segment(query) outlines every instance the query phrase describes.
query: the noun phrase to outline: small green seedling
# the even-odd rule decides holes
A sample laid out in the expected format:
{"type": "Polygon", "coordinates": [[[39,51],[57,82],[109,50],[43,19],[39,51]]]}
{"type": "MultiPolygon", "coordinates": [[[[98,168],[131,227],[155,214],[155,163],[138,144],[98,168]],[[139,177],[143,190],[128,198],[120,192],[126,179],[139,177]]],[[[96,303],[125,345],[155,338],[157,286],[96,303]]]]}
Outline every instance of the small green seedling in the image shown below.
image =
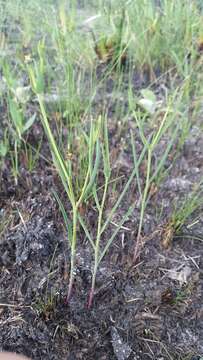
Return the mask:
{"type": "MultiPolygon", "coordinates": [[[[200,184],[196,185],[194,189],[191,193],[183,202],[181,206],[175,208],[170,220],[167,223],[164,228],[162,243],[163,247],[167,249],[168,248],[170,247],[173,239],[176,235],[177,237],[182,234],[181,233],[183,227],[186,223],[186,222],[193,213],[199,209],[201,209],[203,205],[203,198],[202,181],[200,184]]],[[[198,240],[202,241],[202,239],[197,237],[199,239],[198,240]]],[[[190,237],[193,238],[192,234],[190,237]]]]}
{"type": "Polygon", "coordinates": [[[112,61],[113,64],[117,65],[121,65],[125,63],[127,58],[127,47],[125,43],[124,45],[123,39],[124,31],[124,27],[126,20],[126,16],[125,11],[123,8],[120,17],[118,24],[114,24],[114,32],[110,35],[104,35],[100,37],[101,38],[97,40],[93,31],[90,29],[91,32],[93,37],[95,47],[94,48],[95,52],[100,60],[103,62],[108,62],[112,61]]]}
{"type": "Polygon", "coordinates": [[[132,143],[134,162],[135,166],[137,170],[136,174],[138,187],[140,195],[140,201],[141,205],[140,212],[140,217],[137,236],[136,242],[134,250],[134,254],[133,261],[135,262],[139,255],[142,244],[141,235],[144,218],[145,210],[148,202],[150,198],[150,190],[151,186],[160,173],[163,169],[167,158],[170,151],[177,138],[179,130],[181,126],[181,121],[177,122],[176,120],[177,112],[176,108],[178,107],[182,98],[182,91],[178,88],[174,93],[167,106],[165,110],[158,128],[155,128],[151,134],[147,137],[144,133],[145,120],[148,115],[147,113],[144,117],[139,111],[135,112],[134,110],[134,117],[136,121],[137,126],[140,138],[147,153],[146,164],[146,173],[144,187],[142,190],[141,181],[141,177],[139,168],[137,165],[137,156],[134,142],[132,139],[132,143]],[[162,154],[160,158],[157,162],[155,170],[153,168],[152,161],[157,146],[160,142],[164,135],[166,135],[169,130],[170,139],[164,149],[162,154]],[[177,93],[180,92],[180,95],[177,93]]]}
{"type": "Polygon", "coordinates": [[[17,137],[19,141],[21,140],[24,133],[32,126],[34,122],[36,117],[36,113],[26,120],[24,113],[23,115],[23,110],[17,102],[11,97],[9,97],[8,101],[8,105],[11,118],[13,124],[16,132],[17,137]]]}
{"type": "Polygon", "coordinates": [[[0,142],[0,159],[4,159],[6,156],[9,150],[9,145],[8,132],[9,131],[5,130],[3,138],[0,142]]]}
{"type": "Polygon", "coordinates": [[[102,194],[98,190],[95,182],[92,190],[97,212],[98,213],[97,220],[97,229],[95,239],[91,234],[84,220],[81,215],[79,218],[80,223],[84,230],[85,234],[91,245],[93,250],[94,258],[94,264],[92,274],[92,282],[88,300],[88,308],[91,308],[93,301],[95,291],[96,279],[97,272],[100,264],[106,254],[119,231],[124,223],[129,217],[132,213],[135,207],[135,202],[129,206],[128,210],[121,219],[115,230],[112,233],[105,245],[102,245],[102,241],[103,235],[111,221],[128,190],[130,185],[135,177],[136,169],[134,168],[128,180],[115,204],[112,209],[106,220],[105,217],[105,205],[107,200],[108,194],[108,190],[110,182],[111,176],[111,170],[109,152],[108,132],[107,127],[107,122],[105,120],[103,130],[103,142],[101,145],[102,160],[104,179],[104,185],[102,189],[102,194]]]}
{"type": "Polygon", "coordinates": [[[59,150],[51,129],[45,107],[42,92],[44,79],[41,84],[39,79],[43,79],[43,75],[38,67],[29,67],[29,74],[33,90],[37,97],[39,103],[41,114],[41,120],[50,145],[50,148],[52,153],[53,161],[60,177],[67,195],[72,207],[71,232],[69,226],[69,234],[68,238],[71,250],[71,264],[69,286],[67,298],[68,302],[71,296],[74,279],[76,255],[77,233],[77,228],[79,212],[79,209],[85,198],[91,191],[93,185],[96,177],[100,159],[100,148],[99,144],[100,128],[100,120],[95,124],[91,123],[88,145],[88,165],[86,169],[85,179],[79,195],[75,193],[71,159],[65,159],[59,150]]]}
{"type": "Polygon", "coordinates": [[[36,114],[32,115],[27,121],[23,113],[23,109],[20,106],[13,98],[9,96],[8,99],[8,105],[11,121],[13,125],[12,132],[12,133],[14,140],[14,156],[12,157],[11,158],[13,166],[13,170],[16,183],[17,183],[17,179],[19,171],[18,168],[18,154],[20,146],[21,146],[22,138],[24,134],[33,124],[35,120],[36,114]]]}
{"type": "Polygon", "coordinates": [[[19,171],[18,166],[19,168],[19,149],[23,140],[23,136],[32,126],[34,122],[36,117],[36,113],[30,117],[26,118],[26,104],[29,99],[29,87],[22,87],[18,86],[16,77],[15,76],[6,62],[2,64],[4,79],[7,86],[7,104],[11,127],[10,127],[14,145],[14,152],[10,151],[11,156],[11,160],[13,167],[13,171],[16,184],[19,171]]]}
{"type": "Polygon", "coordinates": [[[138,99],[138,105],[150,115],[152,115],[155,113],[157,106],[157,100],[155,95],[151,90],[147,89],[142,89],[141,92],[142,97],[139,101],[138,99]]]}

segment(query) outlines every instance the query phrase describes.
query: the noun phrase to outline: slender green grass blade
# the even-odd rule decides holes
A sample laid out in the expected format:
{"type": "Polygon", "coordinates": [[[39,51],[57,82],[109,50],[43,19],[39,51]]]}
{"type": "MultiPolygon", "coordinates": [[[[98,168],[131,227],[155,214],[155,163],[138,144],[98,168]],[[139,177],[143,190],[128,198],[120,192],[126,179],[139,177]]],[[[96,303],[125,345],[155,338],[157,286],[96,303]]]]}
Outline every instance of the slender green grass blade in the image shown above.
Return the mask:
{"type": "Polygon", "coordinates": [[[72,229],[71,224],[68,218],[67,213],[61,200],[55,190],[53,190],[53,194],[58,204],[60,210],[62,214],[64,222],[68,235],[68,239],[70,243],[70,246],[72,246],[72,229]]]}

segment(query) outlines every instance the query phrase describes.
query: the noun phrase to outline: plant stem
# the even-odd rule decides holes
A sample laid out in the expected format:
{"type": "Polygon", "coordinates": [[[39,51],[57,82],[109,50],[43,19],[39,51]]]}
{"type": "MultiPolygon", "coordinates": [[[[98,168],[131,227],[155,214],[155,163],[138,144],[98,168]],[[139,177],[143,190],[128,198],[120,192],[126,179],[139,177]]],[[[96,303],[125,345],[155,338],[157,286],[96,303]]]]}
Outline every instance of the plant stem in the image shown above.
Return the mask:
{"type": "Polygon", "coordinates": [[[72,292],[73,285],[75,273],[75,262],[76,244],[77,226],[77,215],[78,209],[77,207],[73,207],[73,223],[72,221],[73,227],[72,233],[71,250],[71,263],[70,276],[69,283],[68,292],[66,300],[66,303],[68,303],[70,299],[72,292]]]}
{"type": "Polygon", "coordinates": [[[146,202],[149,189],[150,185],[150,178],[151,166],[152,154],[152,150],[150,147],[148,150],[147,169],[147,173],[145,186],[141,204],[141,208],[140,219],[137,237],[136,240],[135,249],[134,247],[133,263],[135,263],[139,255],[141,246],[141,234],[143,222],[144,214],[146,206],[146,202]]]}
{"type": "Polygon", "coordinates": [[[15,184],[17,187],[18,183],[18,177],[19,173],[18,168],[18,140],[15,140],[14,146],[14,150],[15,166],[15,173],[14,171],[15,184]]]}
{"type": "Polygon", "coordinates": [[[92,279],[91,289],[89,294],[87,307],[89,310],[92,306],[94,296],[95,288],[96,277],[97,269],[96,262],[94,265],[94,270],[93,274],[92,279]]]}
{"type": "Polygon", "coordinates": [[[101,206],[99,208],[98,224],[97,229],[97,235],[94,252],[94,268],[92,278],[91,290],[90,290],[88,302],[88,309],[91,308],[94,296],[94,292],[95,288],[96,277],[99,261],[99,247],[101,235],[102,219],[105,201],[106,199],[107,192],[109,180],[109,177],[106,177],[105,180],[105,185],[102,200],[101,206]]]}

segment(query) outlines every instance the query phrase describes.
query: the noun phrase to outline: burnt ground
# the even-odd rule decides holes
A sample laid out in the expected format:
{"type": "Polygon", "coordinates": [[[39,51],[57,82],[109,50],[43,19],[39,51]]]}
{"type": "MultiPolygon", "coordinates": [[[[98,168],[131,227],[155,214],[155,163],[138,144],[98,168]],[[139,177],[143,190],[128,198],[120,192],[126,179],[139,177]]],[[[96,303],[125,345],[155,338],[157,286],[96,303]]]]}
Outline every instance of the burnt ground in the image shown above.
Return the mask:
{"type": "MultiPolygon", "coordinates": [[[[69,305],[65,304],[67,291],[69,264],[69,254],[68,243],[61,216],[54,198],[52,190],[63,191],[59,181],[52,167],[41,159],[31,174],[26,169],[26,165],[22,158],[18,185],[15,185],[9,169],[9,162],[4,164],[1,173],[0,254],[0,346],[2,350],[14,351],[28,356],[33,359],[58,359],[117,360],[178,359],[199,360],[203,354],[202,271],[202,243],[193,236],[201,237],[203,220],[202,213],[198,212],[189,219],[190,226],[183,229],[184,236],[175,237],[167,250],[162,245],[163,229],[171,211],[171,204],[187,196],[194,183],[199,181],[203,174],[203,136],[196,125],[192,125],[189,137],[175,161],[171,170],[154,193],[146,210],[143,233],[144,245],[136,265],[132,266],[132,255],[138,223],[139,208],[136,208],[133,215],[119,233],[108,254],[102,263],[98,273],[96,292],[92,309],[88,310],[86,304],[91,281],[91,268],[92,254],[84,234],[79,230],[78,234],[77,271],[73,294],[69,305]]],[[[113,117],[113,108],[109,112],[112,117],[110,137],[113,158],[115,154],[114,148],[118,149],[119,159],[114,165],[115,173],[128,177],[132,166],[132,162],[126,128],[121,133],[113,117]]],[[[129,205],[129,198],[137,199],[136,189],[133,185],[126,199],[116,215],[115,222],[129,205]]],[[[43,133],[38,120],[33,128],[29,140],[34,143],[43,133]]],[[[96,215],[91,203],[87,205],[86,214],[90,224],[94,224],[96,215]]],[[[107,213],[113,200],[120,191],[121,180],[112,196],[109,192],[109,199],[106,209],[107,213]]],[[[43,151],[48,155],[48,147],[44,138],[43,151]]],[[[132,119],[126,126],[133,127],[132,119]]]]}

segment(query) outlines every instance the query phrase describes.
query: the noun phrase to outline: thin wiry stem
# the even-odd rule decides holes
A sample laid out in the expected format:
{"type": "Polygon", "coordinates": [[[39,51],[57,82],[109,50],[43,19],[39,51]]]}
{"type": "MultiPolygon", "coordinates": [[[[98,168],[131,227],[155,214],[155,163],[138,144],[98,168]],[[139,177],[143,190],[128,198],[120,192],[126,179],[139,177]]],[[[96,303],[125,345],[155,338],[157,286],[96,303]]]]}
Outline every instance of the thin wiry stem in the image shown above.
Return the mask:
{"type": "Polygon", "coordinates": [[[139,255],[141,244],[141,233],[143,224],[144,214],[146,206],[146,202],[149,189],[150,185],[150,179],[151,167],[152,153],[150,147],[148,151],[147,171],[146,181],[142,199],[141,204],[141,209],[139,225],[137,237],[135,246],[134,250],[133,261],[135,263],[139,255]]]}
{"type": "Polygon", "coordinates": [[[77,226],[77,215],[78,209],[75,207],[73,210],[73,230],[72,234],[71,251],[71,260],[70,277],[69,281],[68,294],[66,299],[66,303],[68,303],[72,294],[73,282],[74,282],[75,270],[75,262],[76,244],[77,226]]]}
{"type": "Polygon", "coordinates": [[[105,180],[105,185],[103,194],[101,206],[99,208],[98,224],[97,229],[97,234],[95,246],[94,257],[94,267],[93,271],[91,288],[89,296],[88,304],[88,308],[91,308],[93,300],[94,294],[95,285],[96,277],[99,261],[99,247],[101,235],[101,232],[102,220],[104,208],[107,192],[108,187],[109,179],[107,176],[105,180]]]}

